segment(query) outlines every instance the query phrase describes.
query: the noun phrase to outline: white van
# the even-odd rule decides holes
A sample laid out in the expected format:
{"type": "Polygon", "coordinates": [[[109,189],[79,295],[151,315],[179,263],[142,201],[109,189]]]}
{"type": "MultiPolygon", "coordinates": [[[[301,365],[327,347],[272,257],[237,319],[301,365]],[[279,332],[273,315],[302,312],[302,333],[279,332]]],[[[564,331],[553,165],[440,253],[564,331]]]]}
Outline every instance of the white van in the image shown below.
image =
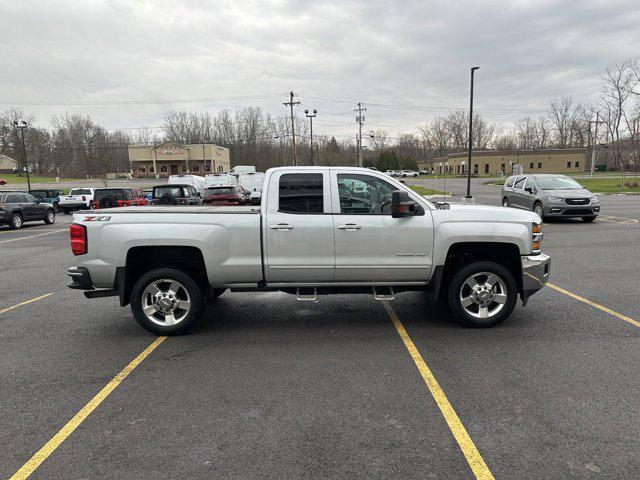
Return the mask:
{"type": "Polygon", "coordinates": [[[252,173],[243,173],[239,174],[238,178],[238,182],[240,186],[241,186],[250,193],[250,200],[251,204],[255,205],[260,203],[265,174],[261,172],[256,172],[252,173]]]}
{"type": "Polygon", "coordinates": [[[232,168],[229,172],[229,174],[237,176],[243,173],[256,173],[256,167],[254,166],[244,166],[240,165],[232,168]]]}
{"type": "Polygon", "coordinates": [[[238,181],[236,177],[232,175],[228,174],[208,174],[204,176],[206,187],[216,186],[231,185],[237,185],[238,181]]]}
{"type": "Polygon", "coordinates": [[[200,194],[202,196],[206,187],[205,179],[201,176],[197,175],[181,174],[179,175],[170,175],[168,179],[168,184],[173,185],[180,184],[184,184],[189,185],[195,188],[200,194]]]}

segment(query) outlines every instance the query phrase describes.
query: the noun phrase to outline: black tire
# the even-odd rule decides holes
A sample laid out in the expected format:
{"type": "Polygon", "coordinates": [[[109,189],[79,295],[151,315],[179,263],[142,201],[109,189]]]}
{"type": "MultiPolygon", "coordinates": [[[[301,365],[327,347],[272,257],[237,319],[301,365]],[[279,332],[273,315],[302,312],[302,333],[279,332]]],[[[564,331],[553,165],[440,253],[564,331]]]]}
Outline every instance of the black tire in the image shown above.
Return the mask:
{"type": "Polygon", "coordinates": [[[21,214],[16,212],[17,213],[13,213],[10,220],[9,225],[11,229],[18,229],[22,228],[23,224],[23,218],[21,214]]]}
{"type": "Polygon", "coordinates": [[[449,282],[447,296],[449,307],[454,316],[464,325],[468,327],[481,328],[485,328],[495,326],[505,320],[511,313],[515,307],[517,301],[518,291],[516,282],[512,274],[503,266],[493,262],[487,261],[481,262],[474,262],[460,269],[449,282]],[[461,290],[466,280],[475,273],[481,272],[487,272],[497,276],[502,281],[506,288],[506,300],[501,309],[492,316],[484,319],[475,317],[465,310],[461,302],[460,296],[461,290]]]}
{"type": "Polygon", "coordinates": [[[504,197],[502,202],[502,206],[506,208],[508,208],[510,207],[510,203],[507,197],[504,197]]]}
{"type": "Polygon", "coordinates": [[[54,202],[53,204],[53,208],[55,213],[58,213],[59,209],[59,205],[58,202],[54,202]]]}
{"type": "Polygon", "coordinates": [[[542,221],[543,219],[544,221],[544,209],[541,202],[535,202],[533,208],[534,213],[537,213],[542,221]]]}
{"type": "Polygon", "coordinates": [[[220,296],[227,291],[227,289],[223,289],[219,288],[220,289],[211,289],[208,293],[206,298],[207,302],[212,302],[214,301],[220,296]]]}
{"type": "Polygon", "coordinates": [[[44,223],[47,224],[51,224],[55,223],[55,219],[56,215],[54,209],[47,209],[46,214],[45,212],[44,223]]]}
{"type": "Polygon", "coordinates": [[[105,196],[105,197],[101,198],[99,202],[99,205],[101,209],[112,208],[117,207],[117,202],[114,196],[105,196]]]}
{"type": "Polygon", "coordinates": [[[204,305],[203,295],[199,287],[192,277],[181,271],[170,268],[160,268],[151,271],[140,277],[133,287],[131,295],[131,309],[135,319],[140,326],[152,333],[158,335],[178,335],[184,333],[200,319],[204,305]],[[179,323],[169,326],[157,324],[150,320],[144,312],[142,304],[144,292],[148,286],[161,279],[175,280],[181,284],[187,292],[189,296],[191,305],[185,317],[179,323]]]}
{"type": "Polygon", "coordinates": [[[591,222],[595,221],[596,217],[597,216],[583,216],[585,217],[581,217],[583,221],[587,223],[591,223],[591,222]]]}

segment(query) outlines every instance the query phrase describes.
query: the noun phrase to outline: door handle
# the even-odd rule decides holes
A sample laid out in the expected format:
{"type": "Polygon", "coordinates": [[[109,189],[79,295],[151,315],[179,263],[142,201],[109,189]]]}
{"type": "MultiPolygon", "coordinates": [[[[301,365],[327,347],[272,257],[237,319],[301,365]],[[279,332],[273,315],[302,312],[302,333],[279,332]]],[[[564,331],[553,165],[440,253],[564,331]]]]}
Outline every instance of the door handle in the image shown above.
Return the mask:
{"type": "Polygon", "coordinates": [[[288,224],[282,223],[278,224],[269,226],[270,229],[274,230],[283,231],[287,230],[291,230],[295,227],[293,226],[288,224]]]}
{"type": "Polygon", "coordinates": [[[353,231],[360,230],[362,227],[358,225],[354,224],[347,224],[343,225],[339,225],[338,228],[338,229],[348,231],[353,231]]]}

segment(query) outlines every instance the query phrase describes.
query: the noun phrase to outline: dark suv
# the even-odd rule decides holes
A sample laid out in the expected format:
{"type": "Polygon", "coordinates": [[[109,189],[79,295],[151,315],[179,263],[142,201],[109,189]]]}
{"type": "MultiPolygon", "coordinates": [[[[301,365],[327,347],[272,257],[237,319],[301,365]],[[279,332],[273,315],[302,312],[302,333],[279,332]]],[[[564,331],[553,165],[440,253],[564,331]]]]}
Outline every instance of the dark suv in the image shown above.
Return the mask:
{"type": "Polygon", "coordinates": [[[18,229],[22,227],[24,222],[33,221],[43,221],[47,224],[53,224],[55,221],[55,213],[53,205],[41,201],[28,193],[20,192],[0,192],[0,224],[7,224],[13,229],[18,229]]]}
{"type": "Polygon", "coordinates": [[[148,201],[139,188],[105,188],[101,189],[95,189],[94,196],[92,203],[92,209],[99,209],[121,207],[128,206],[147,205],[148,201]]]}
{"type": "Polygon", "coordinates": [[[167,185],[153,186],[151,205],[202,205],[202,198],[193,186],[184,184],[176,184],[172,185],[167,185]]]}
{"type": "Polygon", "coordinates": [[[63,193],[63,191],[54,189],[33,189],[29,191],[30,194],[38,199],[43,203],[47,203],[51,204],[54,208],[55,212],[58,212],[59,198],[63,193]]]}

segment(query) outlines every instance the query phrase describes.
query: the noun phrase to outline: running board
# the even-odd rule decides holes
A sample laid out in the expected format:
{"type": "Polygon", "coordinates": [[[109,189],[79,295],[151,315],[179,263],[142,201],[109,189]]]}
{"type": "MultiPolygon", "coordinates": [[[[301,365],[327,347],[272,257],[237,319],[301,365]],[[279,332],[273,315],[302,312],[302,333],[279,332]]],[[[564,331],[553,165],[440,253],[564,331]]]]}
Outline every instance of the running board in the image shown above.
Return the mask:
{"type": "Polygon", "coordinates": [[[394,292],[393,287],[389,286],[390,287],[377,287],[373,286],[372,289],[375,300],[382,301],[390,301],[394,300],[394,292]],[[377,288],[379,289],[386,290],[389,292],[387,293],[378,293],[377,288]]]}
{"type": "MultiPolygon", "coordinates": [[[[296,291],[296,296],[298,301],[302,301],[317,302],[317,288],[313,287],[312,289],[313,290],[313,294],[301,294],[301,290],[304,290],[301,288],[297,288],[296,291]]],[[[311,290],[310,288],[307,288],[307,290],[311,290]]]]}

